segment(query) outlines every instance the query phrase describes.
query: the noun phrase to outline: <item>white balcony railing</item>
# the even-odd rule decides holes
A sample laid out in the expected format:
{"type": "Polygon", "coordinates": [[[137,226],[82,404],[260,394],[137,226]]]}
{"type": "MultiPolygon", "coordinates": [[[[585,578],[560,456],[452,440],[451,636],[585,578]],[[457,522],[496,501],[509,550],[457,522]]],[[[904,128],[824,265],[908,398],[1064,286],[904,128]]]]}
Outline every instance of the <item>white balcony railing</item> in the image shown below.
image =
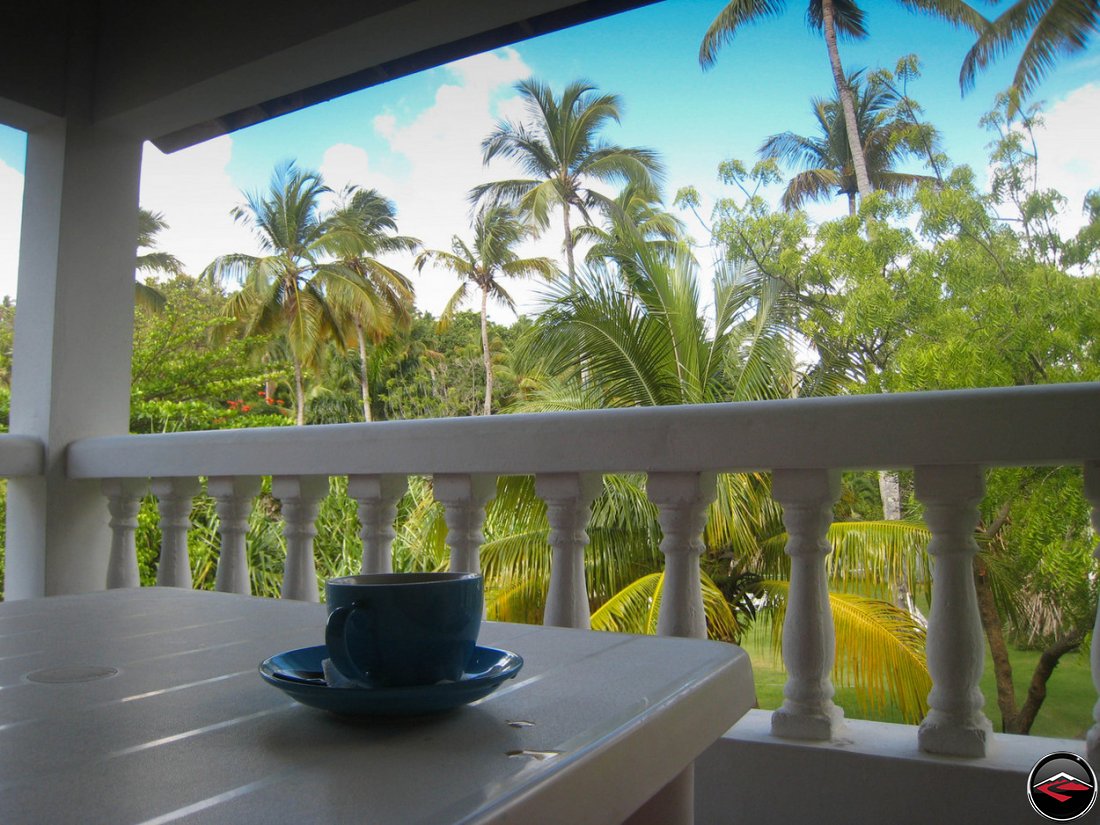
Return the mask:
{"type": "MultiPolygon", "coordinates": [[[[833,629],[826,590],[827,529],[842,470],[912,468],[932,539],[928,549],[935,561],[927,656],[934,687],[916,740],[922,753],[984,757],[993,734],[978,691],[984,645],[971,574],[977,507],[984,491],[983,469],[990,466],[1083,465],[1092,512],[1100,511],[1100,433],[1094,414],[1100,407],[1100,384],[1037,387],[439,420],[93,438],[73,443],[68,454],[69,476],[103,480],[115,533],[107,585],[115,587],[138,585],[133,533],[139,499],[150,487],[159,499],[163,542],[157,583],[190,587],[186,547],[187,515],[202,476],[221,520],[222,549],[216,587],[222,591],[249,592],[244,538],[248,512],[262,476],[273,476],[273,494],[282,501],[288,543],[284,597],[317,599],[312,550],[313,524],[330,475],[348,475],[350,495],[360,503],[364,571],[389,571],[395,507],[411,474],[433,475],[435,497],[445,505],[452,569],[478,570],[484,508],[497,476],[532,474],[548,508],[553,563],[545,621],[561,626],[587,626],[588,608],[583,570],[584,530],[600,473],[647,472],[649,496],[659,511],[667,576],[658,629],[668,635],[700,636],[705,632],[698,570],[704,514],[714,495],[715,472],[771,471],[775,499],[783,506],[792,571],[784,630],[785,702],[771,717],[771,734],[789,740],[835,740],[843,717],[832,700],[833,629]]],[[[1100,758],[1100,702],[1088,752],[1100,758]]],[[[1092,647],[1093,677],[1100,687],[1100,645],[1092,647]]]]}

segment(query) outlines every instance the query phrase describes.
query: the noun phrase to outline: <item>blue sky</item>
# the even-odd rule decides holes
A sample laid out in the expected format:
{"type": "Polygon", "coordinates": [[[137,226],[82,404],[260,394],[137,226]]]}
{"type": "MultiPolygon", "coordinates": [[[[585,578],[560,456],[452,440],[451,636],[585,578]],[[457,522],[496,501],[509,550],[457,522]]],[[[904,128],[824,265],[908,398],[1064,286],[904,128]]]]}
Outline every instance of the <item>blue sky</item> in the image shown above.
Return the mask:
{"type": "MultiPolygon", "coordinates": [[[[482,169],[478,145],[497,117],[517,114],[511,84],[530,73],[557,89],[580,76],[623,98],[622,126],[608,130],[607,138],[623,145],[643,145],[657,149],[666,161],[668,199],[681,185],[697,185],[707,199],[724,194],[715,179],[717,163],[732,156],[750,161],[764,138],[779,131],[812,132],[809,97],[830,95],[832,84],[823,40],[805,27],[805,3],[789,3],[786,14],[746,29],[723,49],[714,68],[704,73],[696,60],[701,36],[722,5],[721,0],[669,0],[658,4],[365,90],[166,157],[147,146],[142,189],[143,205],[163,212],[172,227],[161,243],[196,271],[218,253],[250,250],[252,241],[244,227],[233,225],[227,211],[241,201],[240,190],[263,188],[277,162],[290,158],[321,171],[335,188],[350,182],[378,188],[397,202],[402,231],[423,238],[429,246],[446,247],[452,233],[467,233],[465,193],[472,184],[511,175],[505,166],[482,169]]],[[[972,37],[937,20],[912,14],[897,3],[865,3],[868,40],[840,44],[846,69],[893,67],[899,57],[915,51],[921,57],[923,76],[910,90],[942,132],[951,158],[982,169],[989,136],[977,122],[1010,79],[1016,57],[1012,54],[983,76],[968,97],[961,97],[956,76],[972,37]]],[[[1038,93],[1055,107],[1047,158],[1074,171],[1052,181],[1086,188],[1100,184],[1091,119],[1100,111],[1100,52],[1095,46],[1082,56],[1059,64],[1038,93]]],[[[0,126],[0,226],[6,225],[21,184],[23,135],[0,126]]],[[[455,285],[447,275],[428,273],[417,282],[420,306],[437,312],[455,285]]],[[[0,292],[14,291],[13,235],[0,228],[0,292]]],[[[561,240],[548,237],[540,251],[554,255],[561,240]]],[[[840,201],[818,211],[821,218],[843,211],[840,201]]]]}

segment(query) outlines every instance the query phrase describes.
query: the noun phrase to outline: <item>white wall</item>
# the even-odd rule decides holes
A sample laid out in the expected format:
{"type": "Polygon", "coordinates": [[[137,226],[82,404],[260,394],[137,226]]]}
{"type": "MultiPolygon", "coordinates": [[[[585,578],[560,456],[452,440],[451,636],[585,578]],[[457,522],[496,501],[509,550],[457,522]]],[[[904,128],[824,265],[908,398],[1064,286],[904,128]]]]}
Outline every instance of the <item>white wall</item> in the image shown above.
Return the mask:
{"type": "Polygon", "coordinates": [[[834,743],[808,743],[776,739],[770,735],[770,712],[753,710],[696,761],[696,824],[705,825],[812,823],[816,825],[1005,825],[1046,822],[1029,807],[1025,783],[1032,767],[1043,755],[1064,749],[1084,755],[1084,741],[995,734],[990,757],[975,760],[932,756],[918,751],[916,727],[852,720],[846,722],[845,741],[834,743]]]}

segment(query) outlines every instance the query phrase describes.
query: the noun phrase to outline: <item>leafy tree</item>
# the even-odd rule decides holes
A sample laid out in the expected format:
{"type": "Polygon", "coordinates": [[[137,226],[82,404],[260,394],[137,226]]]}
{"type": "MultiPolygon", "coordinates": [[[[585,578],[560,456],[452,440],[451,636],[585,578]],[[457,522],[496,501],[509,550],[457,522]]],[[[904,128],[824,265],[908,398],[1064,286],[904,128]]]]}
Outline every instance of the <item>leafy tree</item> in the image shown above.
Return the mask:
{"type": "MultiPolygon", "coordinates": [[[[811,102],[819,133],[809,137],[787,132],[768,137],[759,150],[761,156],[789,163],[802,170],[790,179],[780,202],[784,209],[798,209],[808,200],[821,200],[840,194],[848,196],[849,214],[855,215],[858,191],[839,97],[829,100],[814,97],[811,102]]],[[[894,165],[915,150],[909,142],[913,124],[897,112],[898,96],[875,74],[865,82],[861,69],[846,79],[855,103],[857,127],[869,177],[874,188],[896,194],[911,190],[918,182],[930,180],[927,176],[897,171],[894,165]]]]}
{"type": "MultiPolygon", "coordinates": [[[[811,293],[803,328],[822,354],[822,367],[849,378],[848,391],[903,391],[1092,380],[1100,378],[1100,353],[1096,345],[1100,315],[1100,281],[1092,274],[1066,272],[1067,254],[1082,236],[1068,240],[1057,234],[1055,218],[1064,201],[1058,193],[1036,187],[1034,148],[1026,145],[1027,130],[1004,128],[1012,100],[1005,96],[989,124],[1000,136],[993,148],[990,191],[981,191],[968,167],[953,170],[940,186],[920,186],[911,204],[879,196],[863,217],[876,222],[871,233],[860,220],[835,221],[818,228],[800,286],[811,293]]],[[[1038,470],[1016,469],[990,471],[977,536],[983,550],[975,563],[975,580],[983,625],[990,643],[1004,730],[1027,733],[1045,697],[1046,684],[1060,657],[1082,645],[1095,615],[1094,569],[1079,469],[1038,470]],[[1017,703],[1007,645],[1037,646],[1042,652],[1025,699],[1017,703]]]]}
{"type": "Polygon", "coordinates": [[[984,69],[1022,42],[1024,47],[1016,68],[1013,85],[1021,98],[1029,96],[1061,57],[1073,55],[1086,49],[1090,38],[1100,26],[1100,5],[1094,0],[1017,0],[991,23],[978,31],[979,37],[964,59],[960,74],[960,86],[965,92],[973,87],[977,72],[984,69]]]}
{"type": "Polygon", "coordinates": [[[664,172],[655,152],[645,148],[625,148],[604,141],[599,132],[612,121],[619,122],[621,109],[619,96],[599,93],[597,87],[583,79],[569,83],[557,99],[548,85],[530,77],[515,85],[527,111],[523,122],[501,121],[482,143],[483,159],[487,165],[495,156],[515,160],[530,177],[477,185],[470,195],[474,202],[515,205],[541,228],[547,228],[552,210],[561,207],[564,244],[569,280],[574,280],[576,273],[571,213],[576,208],[585,223],[592,223],[590,211],[611,209],[608,198],[591,188],[590,182],[634,184],[651,189],[664,172]]]}
{"type": "Polygon", "coordinates": [[[440,320],[441,324],[446,324],[458,308],[468,299],[470,286],[480,289],[481,340],[485,378],[484,415],[490,415],[492,410],[493,372],[488,328],[487,309],[490,296],[514,310],[515,302],[499,282],[501,277],[524,278],[540,276],[549,280],[557,273],[556,267],[547,257],[520,258],[513,248],[532,235],[530,228],[520,221],[513,209],[500,205],[490,205],[477,213],[474,222],[474,238],[471,246],[457,236],[453,238],[452,251],[424,250],[415,261],[418,271],[428,264],[434,264],[454,272],[461,280],[461,284],[449,300],[440,320]]]}
{"type": "Polygon", "coordinates": [[[281,408],[282,400],[268,396],[263,388],[267,381],[285,376],[285,367],[255,365],[249,351],[254,342],[232,339],[217,343],[217,331],[232,323],[223,316],[224,295],[212,286],[181,275],[155,287],[165,300],[161,312],[138,311],[135,320],[132,366],[131,431],[139,433],[276,425],[288,422],[281,408]]]}
{"type": "MultiPolygon", "coordinates": [[[[856,188],[861,200],[869,196],[873,186],[861,140],[854,96],[843,70],[838,48],[838,35],[862,40],[867,35],[860,6],[851,0],[809,0],[807,11],[807,21],[812,29],[822,33],[825,40],[834,81],[838,95],[849,146],[856,188]]],[[[743,26],[782,13],[787,3],[761,0],[731,0],[719,13],[709,27],[700,46],[699,59],[704,68],[709,68],[715,61],[719,48],[728,43],[743,26]]],[[[963,25],[975,31],[982,31],[986,20],[962,0],[900,0],[908,7],[938,16],[955,25],[963,25]]]]}

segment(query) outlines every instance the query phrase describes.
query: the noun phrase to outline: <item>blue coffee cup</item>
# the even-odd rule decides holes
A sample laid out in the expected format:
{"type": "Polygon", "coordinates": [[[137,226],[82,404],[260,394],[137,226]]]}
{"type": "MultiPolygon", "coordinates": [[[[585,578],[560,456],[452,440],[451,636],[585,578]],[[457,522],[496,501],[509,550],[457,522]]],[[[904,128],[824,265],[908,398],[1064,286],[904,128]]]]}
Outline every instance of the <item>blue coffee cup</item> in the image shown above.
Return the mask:
{"type": "Polygon", "coordinates": [[[473,654],[480,628],[484,601],[482,576],[475,573],[393,573],[349,576],[327,580],[325,587],[328,610],[326,641],[329,657],[338,671],[348,679],[378,687],[425,685],[460,678],[473,654]]]}

